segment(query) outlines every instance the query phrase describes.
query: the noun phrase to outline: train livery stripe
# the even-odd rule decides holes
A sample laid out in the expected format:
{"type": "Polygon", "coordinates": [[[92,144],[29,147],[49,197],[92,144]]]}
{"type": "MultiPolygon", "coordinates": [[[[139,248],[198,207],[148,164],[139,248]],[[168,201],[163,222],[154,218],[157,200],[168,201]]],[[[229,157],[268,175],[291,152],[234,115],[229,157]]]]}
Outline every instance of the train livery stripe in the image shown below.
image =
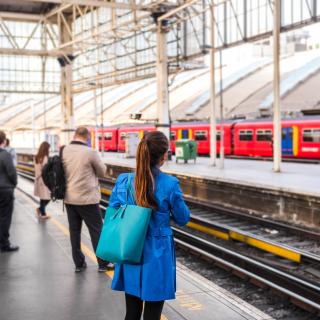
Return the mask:
{"type": "Polygon", "coordinates": [[[242,242],[260,249],[274,254],[295,262],[301,262],[301,254],[291,250],[266,242],[262,240],[256,239],[252,237],[245,235],[239,233],[234,231],[230,231],[229,234],[232,239],[242,242]]]}
{"type": "Polygon", "coordinates": [[[298,128],[297,126],[293,126],[293,155],[296,156],[298,155],[299,145],[299,137],[298,128]]]}
{"type": "Polygon", "coordinates": [[[177,140],[183,139],[182,138],[182,129],[178,129],[178,136],[177,140]]]}
{"type": "Polygon", "coordinates": [[[193,138],[192,133],[192,129],[189,129],[188,136],[188,137],[191,141],[193,138]]]}
{"type": "Polygon", "coordinates": [[[229,234],[222,231],[201,225],[193,222],[190,222],[186,225],[191,228],[205,233],[222,239],[225,240],[229,240],[229,234]]]}

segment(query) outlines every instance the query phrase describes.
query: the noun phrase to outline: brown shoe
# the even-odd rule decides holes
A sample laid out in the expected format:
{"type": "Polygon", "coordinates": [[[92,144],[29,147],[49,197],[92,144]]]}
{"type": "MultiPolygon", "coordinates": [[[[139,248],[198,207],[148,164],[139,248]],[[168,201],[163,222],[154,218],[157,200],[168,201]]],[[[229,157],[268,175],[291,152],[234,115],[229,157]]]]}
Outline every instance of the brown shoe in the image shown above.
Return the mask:
{"type": "Polygon", "coordinates": [[[52,217],[48,215],[41,215],[40,218],[44,220],[49,219],[52,217]]]}
{"type": "Polygon", "coordinates": [[[36,209],[36,214],[39,219],[41,216],[41,212],[39,208],[36,209]]]}

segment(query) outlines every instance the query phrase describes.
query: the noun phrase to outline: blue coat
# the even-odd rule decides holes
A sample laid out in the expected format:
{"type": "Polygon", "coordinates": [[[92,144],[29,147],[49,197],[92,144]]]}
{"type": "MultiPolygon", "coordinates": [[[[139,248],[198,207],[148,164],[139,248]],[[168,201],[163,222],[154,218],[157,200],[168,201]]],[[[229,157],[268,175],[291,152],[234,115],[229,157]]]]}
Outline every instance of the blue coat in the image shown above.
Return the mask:
{"type": "MultiPolygon", "coordinates": [[[[176,286],[176,266],[175,251],[173,235],[170,225],[170,217],[172,217],[175,223],[182,227],[189,221],[190,213],[188,208],[183,200],[179,182],[176,178],[163,173],[159,169],[155,174],[155,196],[159,206],[158,211],[152,213],[152,214],[143,251],[142,263],[137,265],[121,264],[116,264],[112,285],[112,290],[124,291],[127,293],[138,297],[145,301],[161,301],[175,298],[176,286]]],[[[109,206],[116,208],[126,203],[126,187],[128,179],[128,173],[119,175],[111,196],[109,206]]],[[[133,204],[134,200],[129,197],[128,203],[133,204]]]]}

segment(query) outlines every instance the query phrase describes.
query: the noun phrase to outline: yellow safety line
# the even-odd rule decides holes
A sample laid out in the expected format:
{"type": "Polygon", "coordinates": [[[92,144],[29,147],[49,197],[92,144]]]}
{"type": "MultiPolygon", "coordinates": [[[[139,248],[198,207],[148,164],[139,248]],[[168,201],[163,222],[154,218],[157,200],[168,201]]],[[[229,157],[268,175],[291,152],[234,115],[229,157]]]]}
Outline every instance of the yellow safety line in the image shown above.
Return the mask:
{"type": "MultiPolygon", "coordinates": [[[[86,245],[82,242],[81,243],[81,249],[87,257],[88,256],[93,262],[97,263],[97,259],[95,253],[86,245]]],[[[71,235],[70,234],[68,228],[63,224],[59,222],[59,221],[52,217],[50,220],[52,222],[67,236],[71,235]]],[[[113,278],[114,273],[115,272],[111,270],[104,272],[111,278],[113,278]]]]}
{"type": "Polygon", "coordinates": [[[112,190],[104,188],[102,188],[100,189],[102,194],[110,196],[112,192],[112,190]]]}
{"type": "Polygon", "coordinates": [[[225,240],[229,240],[229,236],[228,233],[223,232],[215,229],[198,224],[193,222],[190,222],[186,225],[191,228],[205,233],[225,240]]]}
{"type": "Polygon", "coordinates": [[[26,166],[21,165],[17,165],[16,168],[18,169],[25,170],[30,172],[34,172],[34,169],[31,168],[26,166]]]}
{"type": "Polygon", "coordinates": [[[228,240],[233,239],[238,241],[243,242],[249,245],[274,254],[282,257],[292,261],[300,263],[301,261],[301,254],[289,249],[278,246],[259,239],[254,238],[249,236],[235,231],[229,230],[225,232],[198,224],[193,222],[190,222],[186,225],[191,228],[213,236],[220,238],[224,240],[228,240]]]}
{"type": "Polygon", "coordinates": [[[230,231],[229,233],[231,238],[255,247],[274,254],[299,263],[301,262],[301,254],[286,248],[280,247],[274,244],[271,244],[262,240],[256,239],[249,236],[238,233],[239,232],[230,231]]]}

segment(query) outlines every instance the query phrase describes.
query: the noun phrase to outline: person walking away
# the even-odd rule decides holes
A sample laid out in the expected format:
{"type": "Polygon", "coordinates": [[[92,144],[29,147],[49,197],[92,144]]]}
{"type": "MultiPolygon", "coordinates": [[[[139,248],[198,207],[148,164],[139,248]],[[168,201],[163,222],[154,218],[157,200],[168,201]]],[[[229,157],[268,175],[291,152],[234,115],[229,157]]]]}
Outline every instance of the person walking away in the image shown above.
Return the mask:
{"type": "Polygon", "coordinates": [[[17,164],[17,157],[15,149],[10,146],[10,141],[7,137],[5,143],[5,149],[11,156],[15,167],[17,164]]]}
{"type": "Polygon", "coordinates": [[[128,179],[132,176],[126,173],[120,175],[117,180],[111,196],[109,206],[115,208],[128,204],[136,204],[143,207],[148,207],[153,209],[144,245],[141,263],[136,265],[126,264],[116,264],[111,289],[125,292],[126,308],[125,320],[139,320],[143,312],[143,320],[160,320],[165,300],[175,299],[176,285],[176,269],[175,250],[172,230],[170,226],[170,216],[174,222],[180,226],[186,225],[190,218],[190,212],[184,201],[178,180],[174,177],[161,172],[160,168],[164,163],[169,144],[168,140],[164,134],[158,131],[154,131],[146,134],[138,146],[136,157],[136,173],[129,183],[128,179]],[[134,186],[135,200],[130,196],[126,197],[128,185],[134,186]]]}
{"type": "Polygon", "coordinates": [[[40,207],[36,209],[37,214],[38,218],[45,220],[46,219],[50,218],[50,216],[46,214],[46,207],[50,201],[51,197],[50,191],[44,183],[42,176],[42,170],[44,166],[48,161],[49,157],[50,144],[47,141],[42,142],[34,159],[35,178],[34,189],[34,195],[40,198],[40,207]]]}
{"type": "Polygon", "coordinates": [[[0,248],[2,252],[11,252],[19,250],[19,247],[11,244],[9,240],[9,231],[11,224],[14,205],[14,190],[17,184],[17,175],[16,170],[11,157],[9,153],[5,149],[5,142],[6,136],[4,132],[0,130],[0,248]]]}
{"type": "MultiPolygon", "coordinates": [[[[97,152],[88,146],[90,134],[86,127],[82,126],[76,129],[73,141],[63,149],[62,160],[64,168],[66,181],[66,192],[64,201],[66,205],[67,214],[69,223],[70,237],[72,249],[72,254],[75,265],[75,272],[82,272],[86,267],[85,257],[81,250],[81,234],[82,222],[84,221],[88,228],[90,235],[93,248],[96,250],[102,227],[102,220],[99,206],[101,195],[98,177],[104,177],[106,171],[106,167],[97,152]]],[[[114,266],[98,258],[97,258],[99,266],[98,271],[102,273],[114,266]]]]}

